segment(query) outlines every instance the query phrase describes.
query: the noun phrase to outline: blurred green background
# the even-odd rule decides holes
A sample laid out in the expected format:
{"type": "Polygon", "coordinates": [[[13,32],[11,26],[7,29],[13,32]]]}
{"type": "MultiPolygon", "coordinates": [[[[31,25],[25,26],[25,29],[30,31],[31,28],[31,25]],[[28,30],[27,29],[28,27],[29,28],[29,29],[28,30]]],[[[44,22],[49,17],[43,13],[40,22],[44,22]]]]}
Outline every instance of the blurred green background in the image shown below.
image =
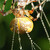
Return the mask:
{"type": "MultiPolygon", "coordinates": [[[[10,50],[11,48],[11,44],[13,32],[11,32],[9,26],[11,21],[14,17],[14,15],[12,14],[6,15],[8,16],[2,16],[0,13],[0,50],[10,50]]],[[[49,44],[48,40],[43,27],[39,18],[35,23],[34,21],[34,28],[32,32],[31,31],[30,35],[34,42],[38,44],[41,48],[43,50],[49,50],[50,47],[49,44]]],[[[23,50],[31,50],[30,42],[26,34],[22,34],[21,36],[22,42],[23,50]]],[[[45,4],[44,11],[45,12],[47,17],[50,23],[50,2],[48,2],[45,4]]],[[[18,35],[16,33],[15,37],[14,48],[14,50],[19,50],[19,46],[18,37],[17,38],[18,35]]],[[[4,12],[7,12],[10,8],[12,0],[8,0],[6,3],[6,4],[4,12]]],[[[50,36],[50,29],[44,17],[43,18],[43,19],[45,23],[47,30],[50,36]]],[[[4,2],[4,0],[0,0],[0,6],[1,10],[4,2]]],[[[31,5],[28,6],[26,8],[30,9],[30,7],[29,6],[31,5]]],[[[38,47],[37,50],[39,50],[38,47]]]]}

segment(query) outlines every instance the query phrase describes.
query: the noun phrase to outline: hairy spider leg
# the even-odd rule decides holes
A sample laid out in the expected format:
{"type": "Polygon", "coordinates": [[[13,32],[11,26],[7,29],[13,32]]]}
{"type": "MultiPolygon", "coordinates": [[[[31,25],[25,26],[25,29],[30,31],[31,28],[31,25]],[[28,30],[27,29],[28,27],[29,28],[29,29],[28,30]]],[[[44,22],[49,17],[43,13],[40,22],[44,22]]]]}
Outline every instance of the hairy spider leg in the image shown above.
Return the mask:
{"type": "Polygon", "coordinates": [[[0,9],[0,13],[4,16],[5,16],[12,13],[14,8],[14,0],[12,0],[12,3],[9,11],[5,12],[3,12],[5,7],[6,1],[8,0],[5,0],[3,5],[2,12],[0,9]],[[13,8],[13,9],[12,10],[12,8],[13,8]]]}
{"type": "Polygon", "coordinates": [[[4,11],[5,5],[7,0],[5,0],[3,6],[2,11],[4,11]]]}
{"type": "Polygon", "coordinates": [[[13,32],[14,30],[13,35],[12,41],[11,50],[13,50],[14,44],[15,32],[16,26],[15,28],[16,23],[15,22],[14,28],[13,32]]]}
{"type": "Polygon", "coordinates": [[[1,11],[0,9],[0,13],[4,16],[8,15],[10,12],[11,11],[5,12],[4,11],[6,2],[8,1],[6,0],[5,0],[3,6],[1,11]]]}
{"type": "MultiPolygon", "coordinates": [[[[34,21],[37,21],[38,17],[39,19],[40,13],[39,11],[36,17],[36,18],[31,19],[34,21]]],[[[32,8],[33,9],[35,7],[33,2],[32,4],[31,2],[32,8]]],[[[36,2],[38,2],[37,0],[36,2]]]]}
{"type": "Polygon", "coordinates": [[[5,5],[7,0],[5,0],[2,8],[2,12],[0,7],[0,12],[3,16],[4,15],[3,10],[4,12],[5,5]]]}
{"type": "MultiPolygon", "coordinates": [[[[32,12],[41,6],[46,0],[45,0],[38,5],[34,7],[33,3],[31,1],[32,9],[33,10],[29,10],[29,14],[33,13],[32,12]],[[30,12],[31,12],[31,13],[30,13],[30,12]]],[[[40,11],[37,15],[37,18],[33,18],[32,16],[27,14],[29,18],[30,18],[34,21],[38,21],[36,20],[39,18],[40,14],[40,11]]]]}
{"type": "Polygon", "coordinates": [[[15,3],[14,0],[12,0],[11,8],[9,9],[15,9],[15,5],[14,7],[15,3]]]}

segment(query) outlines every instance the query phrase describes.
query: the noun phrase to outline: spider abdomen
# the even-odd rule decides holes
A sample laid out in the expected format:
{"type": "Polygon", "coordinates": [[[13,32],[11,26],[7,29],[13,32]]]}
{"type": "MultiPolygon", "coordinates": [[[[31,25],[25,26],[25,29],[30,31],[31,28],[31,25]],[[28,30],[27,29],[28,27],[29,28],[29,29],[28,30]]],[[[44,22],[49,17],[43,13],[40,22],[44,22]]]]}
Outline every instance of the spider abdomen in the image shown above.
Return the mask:
{"type": "Polygon", "coordinates": [[[22,18],[13,19],[10,24],[10,28],[12,32],[14,28],[14,24],[16,28],[15,32],[16,31],[17,34],[17,28],[18,30],[19,28],[19,32],[22,34],[28,32],[28,33],[32,31],[34,25],[33,24],[32,20],[31,20],[27,17],[20,17],[22,18]],[[18,25],[18,28],[17,27],[18,25]]]}

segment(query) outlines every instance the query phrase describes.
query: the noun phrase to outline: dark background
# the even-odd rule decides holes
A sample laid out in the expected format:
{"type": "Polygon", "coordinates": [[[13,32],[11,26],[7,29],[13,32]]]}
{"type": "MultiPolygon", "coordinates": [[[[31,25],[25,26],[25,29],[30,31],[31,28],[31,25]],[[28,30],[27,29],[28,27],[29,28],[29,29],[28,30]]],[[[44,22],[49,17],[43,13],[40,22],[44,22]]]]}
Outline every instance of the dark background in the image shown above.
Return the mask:
{"type": "MultiPolygon", "coordinates": [[[[11,32],[9,26],[11,21],[14,17],[14,15],[12,14],[6,15],[8,16],[2,16],[0,13],[0,50],[10,50],[11,48],[11,44],[13,32],[11,32]]],[[[50,46],[49,48],[49,43],[45,32],[40,20],[39,18],[35,23],[34,21],[34,26],[33,30],[30,34],[30,35],[34,42],[38,44],[41,48],[43,50],[49,50],[50,46]]],[[[31,50],[30,42],[26,34],[22,34],[21,36],[22,42],[23,50],[31,50]]],[[[45,4],[44,11],[45,12],[47,17],[50,23],[50,2],[48,2],[45,4]]],[[[19,50],[19,46],[18,39],[17,35],[18,37],[17,33],[15,36],[14,49],[15,50],[19,50]]],[[[6,12],[10,9],[11,3],[12,0],[8,0],[6,3],[5,10],[4,11],[6,12]]],[[[44,17],[43,18],[43,19],[45,23],[48,33],[50,34],[50,29],[44,17]]],[[[4,0],[0,0],[0,8],[2,8],[4,0]]],[[[26,8],[30,9],[30,5],[26,7],[26,8]]],[[[37,50],[39,50],[38,47],[37,50]]]]}

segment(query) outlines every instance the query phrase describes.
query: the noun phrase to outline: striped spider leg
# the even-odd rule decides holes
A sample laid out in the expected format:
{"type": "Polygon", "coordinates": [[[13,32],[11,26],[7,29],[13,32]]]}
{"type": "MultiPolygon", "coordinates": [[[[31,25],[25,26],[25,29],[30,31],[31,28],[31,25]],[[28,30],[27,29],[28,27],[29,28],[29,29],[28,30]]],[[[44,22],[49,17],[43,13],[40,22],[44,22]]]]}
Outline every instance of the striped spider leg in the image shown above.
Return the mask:
{"type": "Polygon", "coordinates": [[[4,13],[3,13],[5,6],[7,0],[5,0],[2,8],[2,12],[0,7],[0,12],[4,17],[4,13]]]}
{"type": "MultiPolygon", "coordinates": [[[[39,11],[36,17],[37,18],[33,18],[30,14],[32,14],[34,11],[35,10],[41,6],[39,5],[42,5],[46,0],[43,1],[43,2],[36,6],[33,5],[33,2],[35,2],[35,1],[32,1],[31,3],[32,7],[32,10],[25,10],[26,15],[31,19],[34,21],[38,21],[36,20],[40,17],[40,13],[39,11]]],[[[41,11],[41,7],[39,10],[41,11]]],[[[38,2],[37,0],[36,3],[37,2],[38,2]]]]}
{"type": "Polygon", "coordinates": [[[13,0],[12,1],[12,3],[9,11],[5,12],[4,11],[7,0],[5,0],[1,11],[1,7],[0,9],[0,13],[4,16],[5,16],[12,13],[14,9],[14,5],[13,0]],[[13,9],[12,10],[12,8],[13,8],[13,9]]]}

